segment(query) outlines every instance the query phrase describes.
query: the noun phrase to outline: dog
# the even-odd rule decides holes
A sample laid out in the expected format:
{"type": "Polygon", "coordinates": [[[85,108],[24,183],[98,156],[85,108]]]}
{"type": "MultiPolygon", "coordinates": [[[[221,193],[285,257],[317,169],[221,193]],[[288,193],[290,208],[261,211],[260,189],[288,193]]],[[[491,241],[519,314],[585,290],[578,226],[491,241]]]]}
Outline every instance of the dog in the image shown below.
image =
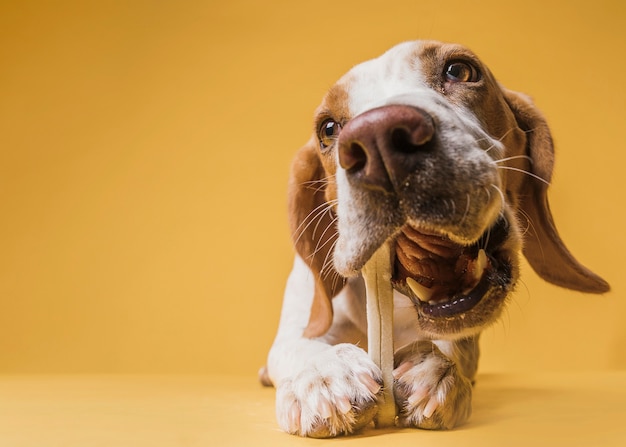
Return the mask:
{"type": "Polygon", "coordinates": [[[472,388],[477,370],[479,333],[499,317],[519,277],[519,254],[523,254],[540,277],[559,286],[583,292],[604,293],[610,285],[574,259],[559,236],[550,211],[547,194],[554,163],[553,143],[547,122],[528,96],[504,88],[473,52],[463,46],[432,41],[402,42],[377,58],[355,66],[329,90],[315,114],[313,136],[297,153],[292,165],[288,193],[289,220],[296,256],[286,287],[278,331],[260,381],[276,387],[276,413],[279,426],[288,433],[311,437],[331,437],[354,432],[375,421],[382,385],[381,372],[368,356],[365,292],[360,270],[384,242],[392,247],[394,303],[394,389],[398,426],[448,430],[466,421],[471,413],[472,388]]]}

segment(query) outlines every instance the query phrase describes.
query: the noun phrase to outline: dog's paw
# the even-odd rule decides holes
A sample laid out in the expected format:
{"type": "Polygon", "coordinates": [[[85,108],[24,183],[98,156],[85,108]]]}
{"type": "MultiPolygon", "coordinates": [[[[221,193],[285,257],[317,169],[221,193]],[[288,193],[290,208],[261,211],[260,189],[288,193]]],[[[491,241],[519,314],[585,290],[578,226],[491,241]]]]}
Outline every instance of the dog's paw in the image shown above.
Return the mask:
{"type": "Polygon", "coordinates": [[[441,353],[435,345],[429,342],[418,342],[402,349],[396,355],[396,368],[394,372],[395,385],[394,390],[396,402],[399,410],[398,421],[401,426],[429,429],[450,429],[462,423],[468,419],[471,413],[472,386],[470,381],[461,374],[454,362],[441,353]]]}
{"type": "Polygon", "coordinates": [[[377,396],[381,390],[382,378],[380,370],[370,359],[365,351],[351,344],[341,344],[329,348],[310,359],[297,375],[278,384],[276,395],[276,409],[278,422],[281,428],[288,433],[311,437],[324,438],[351,433],[369,424],[377,413],[377,396]]]}

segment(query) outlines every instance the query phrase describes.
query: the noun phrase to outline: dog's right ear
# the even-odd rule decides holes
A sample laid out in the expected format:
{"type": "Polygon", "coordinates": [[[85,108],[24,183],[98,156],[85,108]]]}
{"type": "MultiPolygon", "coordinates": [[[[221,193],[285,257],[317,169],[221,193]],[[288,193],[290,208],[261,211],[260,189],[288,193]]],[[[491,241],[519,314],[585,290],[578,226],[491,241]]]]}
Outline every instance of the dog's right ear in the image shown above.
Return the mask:
{"type": "Polygon", "coordinates": [[[552,139],[546,120],[533,103],[526,95],[503,89],[505,98],[517,121],[518,126],[527,134],[527,154],[532,160],[531,175],[527,176],[521,191],[521,214],[518,218],[527,220],[527,230],[523,250],[525,256],[534,270],[545,280],[562,287],[590,293],[606,293],[610,288],[607,282],[577,261],[563,242],[556,228],[550,208],[547,195],[548,183],[551,179],[554,160],[554,151],[552,139]]]}
{"type": "Polygon", "coordinates": [[[332,253],[337,237],[336,221],[334,212],[326,197],[326,190],[329,184],[327,175],[320,158],[315,137],[297,152],[291,168],[288,190],[288,207],[289,223],[295,248],[298,254],[310,268],[315,280],[315,290],[308,325],[304,332],[305,337],[311,338],[323,335],[329,328],[332,322],[333,315],[331,299],[338,294],[344,284],[344,280],[336,271],[332,262],[332,253]]]}

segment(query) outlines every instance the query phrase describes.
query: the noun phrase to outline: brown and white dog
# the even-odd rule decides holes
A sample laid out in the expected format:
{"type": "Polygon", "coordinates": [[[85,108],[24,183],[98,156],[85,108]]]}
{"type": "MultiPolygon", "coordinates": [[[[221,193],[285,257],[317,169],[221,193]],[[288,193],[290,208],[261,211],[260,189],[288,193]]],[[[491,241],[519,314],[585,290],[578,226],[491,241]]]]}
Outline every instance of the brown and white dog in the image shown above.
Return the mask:
{"type": "Polygon", "coordinates": [[[367,336],[364,285],[359,271],[382,243],[390,243],[393,253],[395,388],[399,425],[432,429],[451,428],[467,420],[471,412],[472,385],[477,367],[479,333],[498,318],[517,280],[520,251],[543,279],[562,287],[592,293],[607,292],[609,284],[577,262],[559,237],[548,206],[547,189],[552,174],[554,154],[550,131],[542,115],[527,97],[499,86],[487,67],[465,46],[428,41],[402,43],[376,59],[355,66],[330,89],[316,112],[312,139],[295,155],[289,187],[289,212],[291,229],[297,254],[287,285],[279,328],[261,381],[276,386],[276,410],[281,429],[301,436],[326,437],[352,433],[375,419],[377,397],[381,390],[381,372],[366,354],[367,336]]]}

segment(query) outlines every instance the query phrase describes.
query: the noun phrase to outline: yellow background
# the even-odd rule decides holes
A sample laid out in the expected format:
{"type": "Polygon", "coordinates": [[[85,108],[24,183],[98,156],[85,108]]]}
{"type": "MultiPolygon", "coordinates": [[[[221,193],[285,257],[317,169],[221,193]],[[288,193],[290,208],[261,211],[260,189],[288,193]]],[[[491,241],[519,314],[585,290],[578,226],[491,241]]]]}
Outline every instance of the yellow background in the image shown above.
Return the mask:
{"type": "Polygon", "coordinates": [[[481,371],[626,369],[626,302],[624,298],[625,212],[626,6],[618,0],[548,2],[544,0],[509,1],[247,1],[175,1],[1,2],[0,12],[0,372],[83,373],[253,373],[263,364],[277,325],[283,288],[293,256],[286,223],[285,198],[288,167],[294,152],[309,136],[312,112],[326,89],[353,64],[378,55],[396,42],[422,37],[463,43],[475,50],[507,87],[531,94],[550,122],[557,145],[557,166],[550,197],[555,218],[564,239],[579,259],[610,281],[614,291],[604,296],[589,296],[547,285],[525,266],[523,279],[502,320],[484,333],[481,371]]]}

